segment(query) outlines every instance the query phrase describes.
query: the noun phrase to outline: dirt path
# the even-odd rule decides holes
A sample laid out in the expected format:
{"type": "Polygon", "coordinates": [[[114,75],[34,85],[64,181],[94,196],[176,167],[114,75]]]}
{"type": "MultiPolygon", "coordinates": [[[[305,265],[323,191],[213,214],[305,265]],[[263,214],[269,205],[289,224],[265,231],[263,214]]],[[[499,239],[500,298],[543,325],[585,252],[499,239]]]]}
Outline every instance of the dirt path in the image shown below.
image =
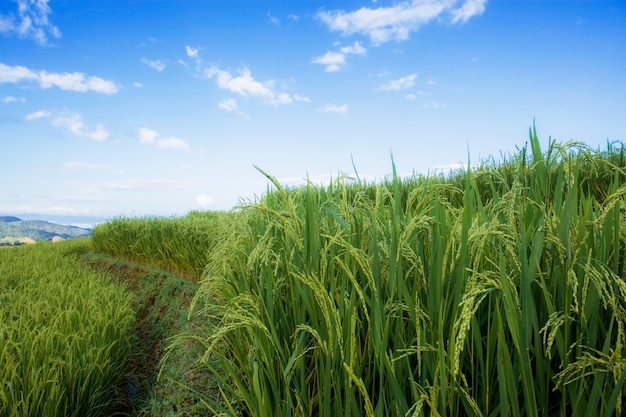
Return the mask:
{"type": "Polygon", "coordinates": [[[168,273],[162,270],[91,253],[82,256],[82,261],[95,269],[107,272],[117,282],[128,287],[135,294],[134,305],[136,316],[136,325],[137,343],[131,359],[127,379],[120,390],[126,399],[126,410],[119,410],[118,415],[133,416],[207,416],[212,415],[201,401],[205,395],[215,396],[219,392],[215,380],[205,371],[195,366],[202,352],[200,344],[186,341],[173,349],[163,367],[160,369],[160,363],[173,337],[185,332],[201,336],[201,328],[188,320],[189,307],[197,289],[197,284],[181,276],[168,273]]]}

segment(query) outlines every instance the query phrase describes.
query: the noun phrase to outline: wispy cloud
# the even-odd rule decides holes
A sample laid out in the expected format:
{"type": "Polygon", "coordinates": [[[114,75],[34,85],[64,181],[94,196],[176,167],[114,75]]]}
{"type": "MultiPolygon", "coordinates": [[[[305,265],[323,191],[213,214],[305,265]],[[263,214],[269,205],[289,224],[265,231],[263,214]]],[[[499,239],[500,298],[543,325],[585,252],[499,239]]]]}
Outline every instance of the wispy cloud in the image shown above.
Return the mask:
{"type": "Polygon", "coordinates": [[[452,23],[458,23],[459,21],[464,23],[468,21],[472,16],[480,15],[484,12],[487,0],[468,0],[463,3],[461,7],[451,10],[452,18],[452,23]]]}
{"type": "Polygon", "coordinates": [[[312,63],[323,65],[326,67],[325,72],[336,72],[343,69],[347,66],[346,55],[364,55],[367,51],[359,42],[355,42],[353,45],[341,47],[338,51],[327,51],[324,55],[312,58],[312,63]]]}
{"type": "Polygon", "coordinates": [[[434,102],[428,102],[422,103],[421,109],[441,109],[446,107],[445,103],[441,103],[433,101],[434,102]]]}
{"type": "Polygon", "coordinates": [[[28,81],[38,83],[40,87],[46,89],[54,87],[69,91],[82,92],[88,92],[90,91],[105,94],[114,94],[118,92],[118,86],[113,82],[94,76],[88,76],[83,73],[78,72],[68,73],[50,73],[45,70],[35,71],[23,66],[9,66],[0,62],[0,84],[5,83],[16,83],[28,81]]]}
{"type": "Polygon", "coordinates": [[[224,99],[218,103],[219,108],[220,108],[226,111],[231,112],[238,110],[238,105],[235,99],[230,98],[228,99],[224,99]]]}
{"type": "Polygon", "coordinates": [[[44,46],[48,44],[49,36],[56,38],[61,38],[61,31],[49,21],[49,16],[52,12],[48,4],[49,0],[16,0],[18,6],[16,15],[14,12],[7,15],[0,14],[0,33],[11,34],[16,34],[21,38],[33,39],[40,45],[44,46]]]}
{"type": "Polygon", "coordinates": [[[410,100],[414,100],[418,98],[418,96],[421,97],[431,96],[431,93],[423,91],[421,91],[421,90],[414,93],[410,93],[405,95],[405,99],[410,100]]]}
{"type": "Polygon", "coordinates": [[[91,183],[83,187],[80,191],[87,193],[91,192],[112,191],[131,191],[133,192],[143,190],[162,190],[166,189],[177,190],[186,189],[198,185],[188,181],[163,178],[152,178],[148,179],[140,178],[126,178],[122,181],[107,181],[96,183],[91,183]]]}
{"type": "Polygon", "coordinates": [[[22,103],[26,102],[26,99],[22,97],[6,96],[0,100],[3,103],[7,104],[18,103],[22,103]]]}
{"type": "Polygon", "coordinates": [[[153,69],[154,69],[159,72],[161,72],[165,69],[166,65],[163,61],[159,60],[150,60],[146,58],[141,58],[141,62],[153,69]]]}
{"type": "Polygon", "coordinates": [[[373,8],[363,7],[355,11],[347,12],[343,10],[325,11],[317,13],[316,17],[325,24],[332,31],[340,32],[344,35],[362,34],[369,37],[373,43],[378,45],[392,40],[399,41],[407,40],[411,32],[417,31],[420,27],[435,19],[447,14],[451,23],[467,22],[472,16],[483,14],[487,0],[468,0],[464,1],[454,0],[412,0],[401,2],[389,7],[383,7],[373,8]]]}
{"type": "Polygon", "coordinates": [[[159,134],[155,131],[147,128],[140,128],[138,134],[141,143],[154,144],[158,135],[159,134]]]}
{"type": "Polygon", "coordinates": [[[302,102],[309,103],[310,101],[311,100],[307,97],[298,95],[299,94],[294,94],[293,96],[293,100],[297,102],[302,102]]]}
{"type": "Polygon", "coordinates": [[[92,140],[101,142],[106,140],[109,136],[109,132],[105,130],[104,125],[100,123],[96,125],[96,129],[93,131],[89,133],[89,136],[92,140]]]}
{"type": "Polygon", "coordinates": [[[319,110],[318,111],[329,113],[333,113],[343,115],[347,114],[349,109],[347,104],[341,105],[331,104],[327,104],[317,109],[319,110]]]}
{"type": "Polygon", "coordinates": [[[219,108],[228,112],[237,114],[242,118],[248,120],[250,119],[250,116],[244,112],[240,110],[238,104],[236,100],[232,98],[225,98],[218,103],[219,108]]]}
{"type": "Polygon", "coordinates": [[[269,20],[272,25],[276,26],[280,26],[281,24],[279,19],[271,14],[269,11],[267,14],[269,20]]]}
{"type": "Polygon", "coordinates": [[[62,168],[64,171],[75,172],[83,170],[87,170],[105,168],[109,166],[105,164],[98,164],[86,162],[74,161],[72,162],[68,162],[63,164],[62,168]]]}
{"type": "Polygon", "coordinates": [[[75,135],[82,137],[87,137],[94,141],[103,142],[107,140],[109,136],[109,132],[107,132],[102,124],[97,124],[97,125],[95,130],[90,130],[85,127],[82,117],[79,113],[73,112],[68,110],[64,110],[60,112],[54,112],[45,110],[41,110],[30,114],[25,117],[25,120],[30,121],[34,121],[40,119],[47,119],[53,126],[65,128],[75,135]]]}
{"type": "MultiPolygon", "coordinates": [[[[200,55],[201,47],[196,47],[189,45],[185,45],[185,54],[187,58],[193,60],[196,66],[196,70],[201,72],[200,66],[202,61],[200,55]]],[[[177,62],[184,67],[188,69],[189,65],[187,61],[183,59],[178,59],[177,62]]]]}
{"type": "Polygon", "coordinates": [[[141,143],[150,145],[155,146],[162,149],[181,150],[187,151],[190,150],[188,143],[181,139],[174,137],[159,139],[159,134],[155,131],[151,129],[147,128],[141,128],[138,132],[138,136],[141,143]]]}
{"type": "Polygon", "coordinates": [[[296,101],[305,101],[309,98],[295,95],[293,96],[285,92],[276,91],[274,80],[265,81],[261,82],[254,79],[249,69],[244,67],[237,75],[233,75],[230,71],[223,70],[215,66],[212,66],[204,71],[204,75],[210,79],[214,79],[219,88],[246,98],[256,97],[262,100],[264,104],[273,105],[279,105],[290,104],[296,101]]]}
{"type": "Polygon", "coordinates": [[[407,76],[394,80],[392,80],[380,86],[377,90],[388,91],[395,91],[407,89],[413,87],[415,84],[415,80],[419,74],[414,73],[407,76]]]}

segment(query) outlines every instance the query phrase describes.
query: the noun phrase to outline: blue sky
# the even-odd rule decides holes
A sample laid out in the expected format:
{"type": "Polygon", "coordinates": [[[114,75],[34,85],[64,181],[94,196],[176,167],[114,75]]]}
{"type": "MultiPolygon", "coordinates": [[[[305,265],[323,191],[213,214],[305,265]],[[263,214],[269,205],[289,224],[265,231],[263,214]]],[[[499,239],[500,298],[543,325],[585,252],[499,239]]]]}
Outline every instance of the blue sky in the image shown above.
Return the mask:
{"type": "Polygon", "coordinates": [[[0,214],[38,213],[44,215],[116,216],[181,215],[195,209],[226,210],[263,194],[268,182],[252,165],[260,166],[286,185],[302,184],[307,176],[315,182],[353,171],[352,160],[361,175],[371,180],[391,175],[391,153],[399,173],[432,172],[467,162],[509,154],[525,144],[534,118],[542,142],[578,140],[602,149],[608,142],[626,140],[626,3],[622,1],[556,1],[463,0],[345,1],[57,0],[1,0],[0,11],[0,214]]]}

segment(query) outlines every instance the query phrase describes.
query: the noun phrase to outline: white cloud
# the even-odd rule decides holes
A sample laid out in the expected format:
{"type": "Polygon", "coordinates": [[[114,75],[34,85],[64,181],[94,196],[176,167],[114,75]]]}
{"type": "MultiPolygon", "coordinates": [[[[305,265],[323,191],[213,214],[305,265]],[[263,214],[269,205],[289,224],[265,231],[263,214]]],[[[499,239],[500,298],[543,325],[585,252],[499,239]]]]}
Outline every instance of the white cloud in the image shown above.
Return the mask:
{"type": "Polygon", "coordinates": [[[316,57],[312,60],[312,63],[323,65],[326,67],[325,70],[327,72],[335,72],[340,70],[347,65],[345,58],[345,54],[337,52],[330,52],[330,51],[322,56],[316,57]]]}
{"type": "Polygon", "coordinates": [[[282,92],[276,95],[274,99],[270,100],[269,103],[275,105],[290,104],[294,101],[292,97],[287,93],[282,92]]]}
{"type": "Polygon", "coordinates": [[[226,111],[231,112],[235,111],[239,108],[238,107],[236,100],[232,99],[224,99],[218,103],[219,108],[220,108],[226,111]]]}
{"type": "Polygon", "coordinates": [[[435,85],[436,83],[436,81],[435,81],[431,79],[432,80],[428,80],[427,82],[427,85],[435,85]]]}
{"type": "MultiPolygon", "coordinates": [[[[288,93],[275,91],[273,80],[262,82],[258,81],[253,78],[249,69],[244,67],[237,76],[233,76],[229,71],[223,70],[215,66],[205,69],[204,74],[207,78],[212,79],[214,78],[216,83],[219,88],[241,96],[245,98],[256,97],[262,99],[265,105],[279,105],[290,104],[296,101],[305,101],[309,99],[299,96],[297,100],[288,93]]],[[[221,108],[225,108],[222,106],[228,106],[229,102],[223,100],[217,105],[221,108]]]]}
{"type": "Polygon", "coordinates": [[[42,118],[47,118],[51,116],[51,113],[47,111],[41,110],[36,112],[35,112],[28,115],[24,118],[28,121],[31,121],[36,120],[42,118]]]}
{"type": "Polygon", "coordinates": [[[0,33],[7,33],[15,29],[15,26],[12,19],[10,17],[6,16],[0,15],[0,33]]]}
{"type": "Polygon", "coordinates": [[[322,107],[321,106],[318,110],[323,112],[339,114],[343,115],[347,114],[348,110],[348,104],[340,105],[331,104],[327,104],[322,107]]]}
{"type": "Polygon", "coordinates": [[[86,77],[85,74],[76,72],[72,73],[65,73],[61,74],[57,73],[48,73],[45,71],[39,71],[39,82],[41,87],[45,89],[55,86],[64,90],[82,92],[92,91],[105,94],[112,94],[117,92],[118,88],[114,83],[95,76],[86,77]]]}
{"type": "Polygon", "coordinates": [[[1,63],[0,64],[0,83],[16,83],[25,80],[38,80],[38,74],[35,72],[23,66],[11,66],[1,63]]]}
{"type": "Polygon", "coordinates": [[[236,100],[231,98],[227,98],[222,100],[218,104],[219,108],[228,112],[234,112],[242,118],[247,120],[251,117],[244,112],[239,110],[238,104],[236,100]]]}
{"type": "Polygon", "coordinates": [[[445,108],[446,106],[444,103],[434,102],[435,101],[427,103],[422,103],[421,109],[438,109],[445,108]]]}
{"type": "Polygon", "coordinates": [[[42,110],[30,114],[26,116],[26,120],[29,121],[45,118],[49,120],[51,124],[57,127],[64,127],[77,136],[85,136],[84,125],[81,115],[77,113],[68,111],[64,111],[60,113],[54,113],[42,110]]]}
{"type": "Polygon", "coordinates": [[[476,15],[481,15],[484,11],[487,0],[467,0],[461,7],[452,11],[452,23],[458,23],[460,20],[464,23],[468,21],[472,17],[476,15]]]}
{"type": "Polygon", "coordinates": [[[167,138],[163,139],[158,139],[159,134],[155,131],[151,129],[147,128],[141,128],[138,132],[140,143],[152,145],[162,149],[184,150],[186,151],[190,150],[188,143],[181,139],[174,137],[167,138]]]}
{"type": "Polygon", "coordinates": [[[203,195],[198,195],[196,198],[196,202],[199,207],[205,209],[209,208],[210,207],[214,204],[214,200],[213,199],[210,195],[202,194],[203,195]]]}
{"type": "Polygon", "coordinates": [[[98,124],[95,130],[91,131],[85,127],[82,117],[79,113],[73,112],[68,110],[64,110],[60,112],[53,112],[45,110],[41,110],[30,114],[25,117],[25,120],[30,121],[34,121],[40,119],[47,119],[53,126],[65,128],[75,135],[82,137],[87,137],[95,141],[103,142],[108,138],[109,134],[105,129],[103,124],[98,124]]]}
{"type": "Polygon", "coordinates": [[[109,136],[109,132],[105,130],[103,124],[97,124],[96,126],[96,130],[90,133],[89,132],[89,136],[92,140],[101,142],[106,141],[109,136]]]}
{"type": "Polygon", "coordinates": [[[134,82],[133,85],[134,87],[138,88],[142,88],[143,86],[142,84],[138,82],[134,82]]]}
{"type": "Polygon", "coordinates": [[[280,20],[276,17],[272,15],[269,11],[267,15],[270,21],[270,23],[274,25],[275,26],[280,26],[280,20]]]}
{"type": "Polygon", "coordinates": [[[4,96],[0,101],[3,103],[7,104],[18,103],[18,102],[22,103],[26,102],[26,99],[22,97],[18,98],[13,96],[4,96]]]}
{"type": "Polygon", "coordinates": [[[187,45],[185,46],[186,54],[187,56],[193,58],[198,58],[199,54],[199,48],[195,48],[187,45]]]}
{"type": "Polygon", "coordinates": [[[190,149],[188,144],[184,140],[174,137],[169,137],[171,138],[161,139],[157,140],[155,144],[159,148],[165,149],[186,150],[190,149]]]}
{"type": "Polygon", "coordinates": [[[34,81],[39,83],[40,87],[46,89],[53,87],[57,87],[65,91],[86,92],[91,91],[104,94],[113,94],[118,92],[118,86],[113,82],[94,76],[87,76],[83,73],[76,72],[70,73],[49,73],[44,70],[38,71],[34,71],[23,66],[9,66],[0,62],[0,84],[5,83],[18,83],[24,81],[34,81]]]}
{"type": "Polygon", "coordinates": [[[160,60],[150,60],[142,57],[141,62],[143,63],[151,68],[157,70],[155,71],[162,72],[165,68],[166,66],[164,62],[160,60]]]}
{"type": "Polygon", "coordinates": [[[340,48],[340,52],[344,54],[352,54],[361,55],[366,54],[367,50],[358,42],[355,42],[353,45],[349,46],[342,47],[340,48]]]}
{"type": "MultiPolygon", "coordinates": [[[[185,53],[187,57],[194,60],[196,65],[196,68],[198,71],[201,63],[200,52],[201,48],[199,47],[194,47],[189,45],[185,45],[185,53]]],[[[179,59],[177,62],[181,65],[186,68],[189,68],[189,63],[182,59],[179,59]]]]}
{"type": "Polygon", "coordinates": [[[310,99],[308,97],[297,95],[299,94],[294,94],[293,97],[294,100],[298,102],[306,102],[306,103],[310,102],[310,99]]]}
{"type": "Polygon", "coordinates": [[[157,139],[158,134],[156,131],[146,128],[141,128],[138,133],[140,141],[140,143],[146,143],[151,144],[155,143],[156,137],[157,139]]]}
{"type": "Polygon", "coordinates": [[[92,184],[82,189],[83,192],[99,192],[107,190],[129,191],[148,190],[159,190],[170,189],[174,190],[187,189],[191,186],[197,185],[187,181],[162,178],[145,179],[141,178],[127,178],[120,182],[110,181],[92,184]]]}
{"type": "Polygon", "coordinates": [[[410,88],[415,85],[415,80],[418,74],[414,73],[404,77],[394,80],[392,80],[382,85],[377,89],[387,91],[396,91],[410,88]]]}
{"type": "Polygon", "coordinates": [[[18,7],[18,14],[0,15],[0,33],[6,33],[8,34],[15,33],[20,37],[34,39],[38,44],[43,46],[48,44],[49,35],[55,38],[61,38],[61,31],[49,21],[48,17],[51,13],[51,9],[48,5],[48,0],[16,0],[18,7]]]}
{"type": "Polygon", "coordinates": [[[330,51],[321,56],[315,57],[312,59],[312,63],[323,65],[326,67],[324,72],[336,72],[341,70],[347,66],[346,56],[351,54],[358,55],[364,55],[367,51],[359,42],[355,42],[353,45],[341,47],[338,52],[334,51],[330,51]]]}
{"type": "Polygon", "coordinates": [[[245,97],[252,96],[258,96],[270,99],[274,98],[274,94],[271,89],[273,82],[269,81],[264,83],[254,80],[249,69],[245,68],[239,72],[239,76],[233,77],[229,71],[220,70],[218,67],[210,67],[205,73],[209,79],[215,77],[217,85],[221,88],[245,97]]]}
{"type": "Polygon", "coordinates": [[[368,36],[374,44],[381,44],[392,40],[401,41],[408,39],[410,34],[424,25],[446,13],[450,14],[452,23],[465,22],[472,17],[483,13],[487,0],[412,0],[398,3],[393,6],[373,8],[364,7],[352,12],[347,12],[343,10],[325,11],[317,13],[316,17],[329,27],[330,31],[338,31],[344,35],[361,34],[368,36]]]}
{"type": "Polygon", "coordinates": [[[82,170],[91,169],[105,168],[109,166],[105,164],[97,164],[85,162],[80,162],[76,161],[74,162],[70,162],[63,164],[62,169],[66,171],[74,172],[82,170]]]}
{"type": "Polygon", "coordinates": [[[414,94],[407,94],[406,96],[405,94],[405,99],[410,100],[414,100],[418,97],[414,94]]]}

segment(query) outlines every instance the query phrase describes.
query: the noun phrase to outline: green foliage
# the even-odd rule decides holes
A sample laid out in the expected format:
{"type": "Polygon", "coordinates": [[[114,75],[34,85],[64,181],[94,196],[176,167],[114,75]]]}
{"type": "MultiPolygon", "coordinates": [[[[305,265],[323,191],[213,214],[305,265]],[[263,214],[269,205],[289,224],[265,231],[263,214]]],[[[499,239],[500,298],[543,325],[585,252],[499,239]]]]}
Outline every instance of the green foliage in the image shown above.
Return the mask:
{"type": "MultiPolygon", "coordinates": [[[[212,317],[201,340],[205,348],[204,365],[223,380],[222,402],[210,402],[211,411],[225,415],[276,416],[324,415],[365,416],[473,415],[492,416],[546,415],[550,416],[623,415],[626,372],[626,288],[624,269],[626,250],[626,175],[623,149],[611,145],[606,152],[593,151],[580,144],[551,144],[544,154],[533,128],[528,148],[499,165],[490,163],[445,177],[417,177],[402,181],[396,176],[381,184],[350,183],[345,177],[325,187],[308,186],[287,191],[268,175],[279,190],[267,194],[262,201],[234,213],[229,234],[213,248],[196,299],[196,312],[212,317]]],[[[182,334],[172,348],[188,339],[182,334]]]]}
{"type": "Polygon", "coordinates": [[[224,233],[228,230],[231,214],[220,212],[191,212],[184,218],[121,218],[96,226],[93,232],[93,243],[96,251],[123,259],[130,260],[152,265],[196,279],[201,277],[210,252],[224,233]]]}
{"type": "Polygon", "coordinates": [[[0,249],[0,382],[0,416],[12,417],[33,416],[108,416],[121,397],[116,389],[124,376],[133,338],[134,316],[131,309],[131,300],[124,288],[113,284],[105,274],[93,272],[80,264],[77,257],[90,249],[90,240],[79,239],[56,243],[42,243],[25,247],[0,249]]]}

